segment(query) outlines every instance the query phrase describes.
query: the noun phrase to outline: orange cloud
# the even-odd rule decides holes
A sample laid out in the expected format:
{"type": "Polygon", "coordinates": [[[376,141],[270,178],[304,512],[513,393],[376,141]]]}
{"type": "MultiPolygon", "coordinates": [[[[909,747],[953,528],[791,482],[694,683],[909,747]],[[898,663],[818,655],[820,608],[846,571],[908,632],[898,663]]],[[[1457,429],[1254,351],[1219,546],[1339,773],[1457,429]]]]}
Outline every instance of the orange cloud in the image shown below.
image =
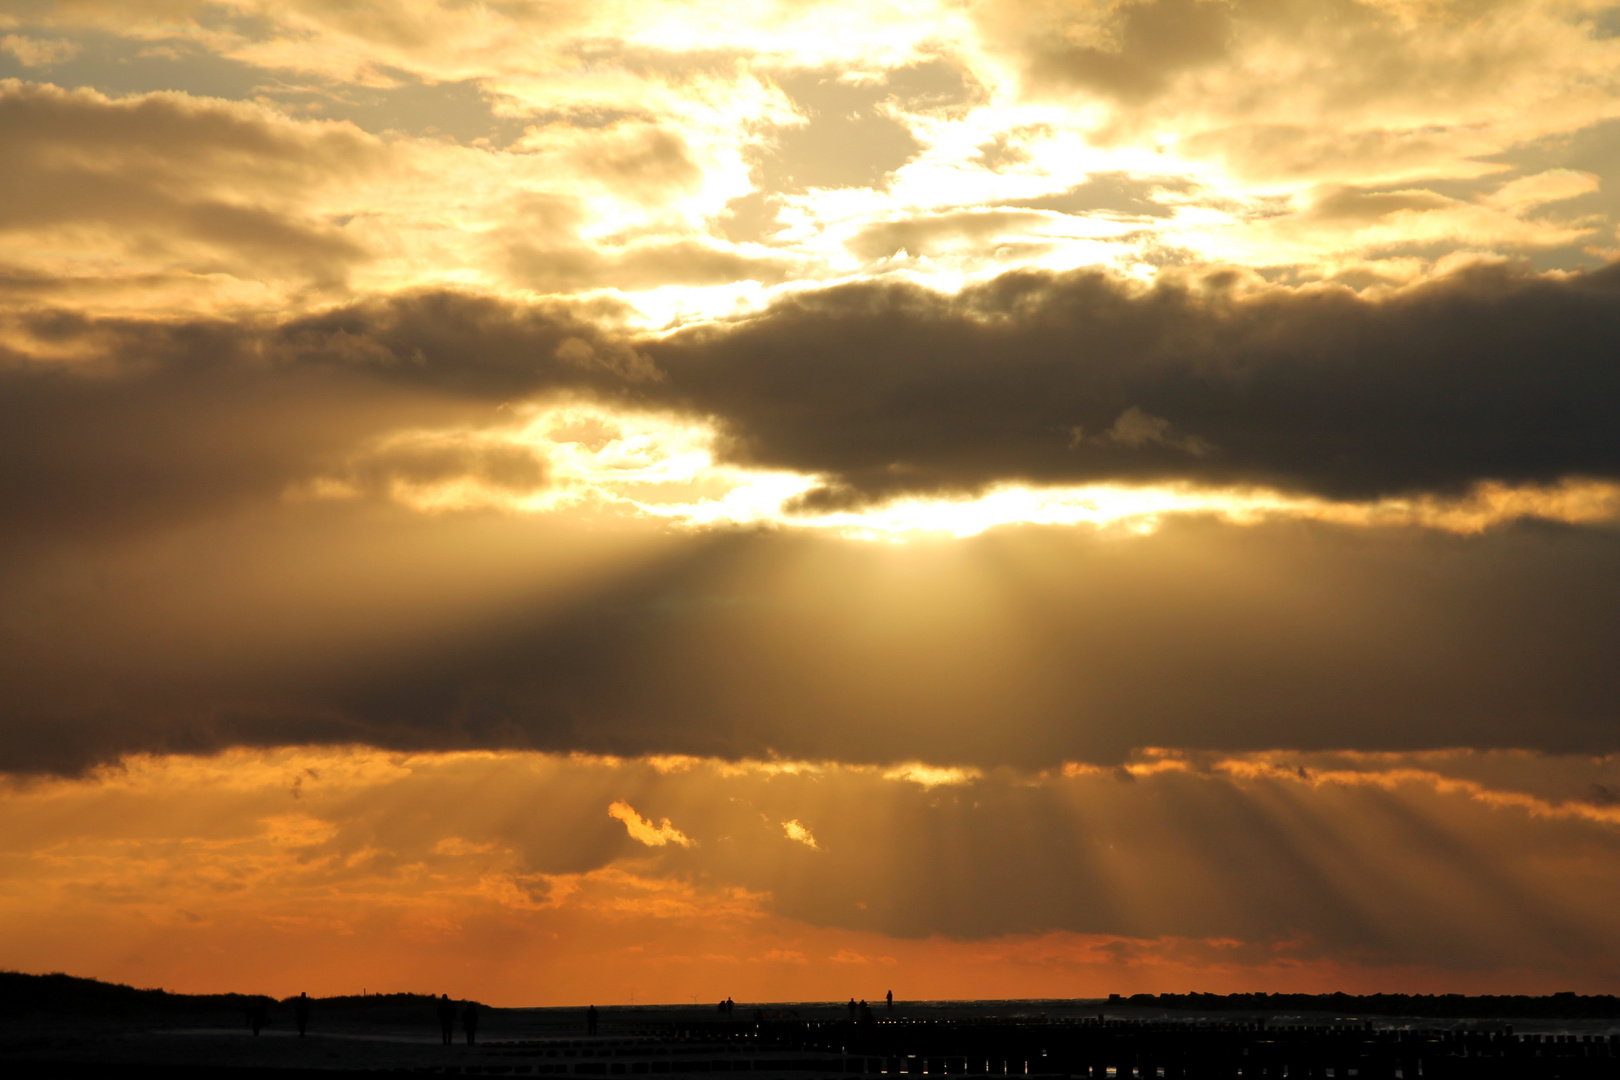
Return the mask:
{"type": "Polygon", "coordinates": [[[809,829],[800,823],[796,818],[782,823],[785,834],[789,839],[803,844],[814,849],[818,849],[818,844],[809,829]]]}
{"type": "Polygon", "coordinates": [[[685,847],[692,846],[694,842],[671,824],[668,818],[663,819],[662,825],[654,825],[651,820],[642,818],[628,803],[616,801],[609,806],[608,815],[623,822],[629,835],[639,842],[656,848],[672,843],[685,847]]]}

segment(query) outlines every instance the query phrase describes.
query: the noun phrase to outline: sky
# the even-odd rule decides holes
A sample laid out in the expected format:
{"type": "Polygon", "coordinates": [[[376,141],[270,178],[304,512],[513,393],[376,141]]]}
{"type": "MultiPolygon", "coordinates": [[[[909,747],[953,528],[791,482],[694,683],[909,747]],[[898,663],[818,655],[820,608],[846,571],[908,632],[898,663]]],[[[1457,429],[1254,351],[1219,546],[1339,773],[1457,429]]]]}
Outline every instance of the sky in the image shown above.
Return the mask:
{"type": "Polygon", "coordinates": [[[499,1005],[1083,996],[1154,991],[1620,993],[1620,13],[1592,0],[680,0],[0,0],[0,900],[0,965],[194,992],[446,992],[499,1005]]]}

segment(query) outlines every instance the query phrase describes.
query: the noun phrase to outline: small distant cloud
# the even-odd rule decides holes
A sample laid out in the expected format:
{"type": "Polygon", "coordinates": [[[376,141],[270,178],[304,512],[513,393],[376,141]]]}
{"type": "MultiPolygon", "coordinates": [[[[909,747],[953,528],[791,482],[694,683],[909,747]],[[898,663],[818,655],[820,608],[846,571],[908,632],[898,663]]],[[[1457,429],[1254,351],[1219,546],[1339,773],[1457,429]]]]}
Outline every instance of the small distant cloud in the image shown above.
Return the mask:
{"type": "Polygon", "coordinates": [[[81,45],[64,39],[41,39],[12,34],[0,38],[0,49],[10,53],[25,67],[48,67],[71,59],[79,53],[81,45]]]}
{"type": "Polygon", "coordinates": [[[799,842],[813,849],[820,850],[817,842],[809,829],[796,819],[782,823],[785,834],[791,840],[799,842]]]}
{"type": "Polygon", "coordinates": [[[808,962],[806,957],[802,952],[794,950],[772,949],[757,959],[767,962],[781,962],[803,964],[808,962]]]}
{"type": "Polygon", "coordinates": [[[648,755],[643,760],[656,771],[663,775],[668,775],[687,772],[704,763],[703,759],[688,755],[672,754],[668,755],[648,755]]]}
{"type": "Polygon", "coordinates": [[[263,827],[262,836],[273,844],[289,847],[310,847],[332,840],[339,830],[332,823],[306,815],[291,814],[270,816],[260,820],[263,827]]]}
{"type": "Polygon", "coordinates": [[[969,767],[949,767],[933,766],[917,763],[905,763],[892,768],[883,774],[884,779],[909,781],[927,788],[945,785],[960,785],[969,783],[982,777],[981,770],[969,767]]]}
{"type": "Polygon", "coordinates": [[[684,847],[693,846],[694,842],[673,825],[667,817],[659,825],[654,825],[651,820],[643,818],[627,802],[615,801],[608,809],[609,816],[623,821],[630,837],[648,846],[664,846],[671,843],[684,847]]]}
{"type": "Polygon", "coordinates": [[[1519,210],[1572,198],[1598,191],[1600,187],[1599,177],[1591,173],[1564,169],[1556,169],[1517,179],[1504,185],[1486,200],[1490,204],[1512,210],[1519,210]]]}
{"type": "Polygon", "coordinates": [[[460,837],[445,837],[437,842],[432,850],[435,854],[453,856],[488,854],[501,850],[501,845],[493,842],[475,843],[460,837]]]}
{"type": "Polygon", "coordinates": [[[1119,415],[1113,425],[1097,441],[1101,443],[1120,445],[1129,448],[1138,448],[1151,444],[1157,444],[1184,451],[1196,457],[1205,456],[1215,448],[1202,438],[1177,432],[1168,420],[1149,414],[1133,405],[1119,415]]]}
{"type": "Polygon", "coordinates": [[[838,953],[828,958],[831,962],[839,963],[860,964],[870,963],[869,959],[865,956],[848,949],[841,949],[838,953]]]}

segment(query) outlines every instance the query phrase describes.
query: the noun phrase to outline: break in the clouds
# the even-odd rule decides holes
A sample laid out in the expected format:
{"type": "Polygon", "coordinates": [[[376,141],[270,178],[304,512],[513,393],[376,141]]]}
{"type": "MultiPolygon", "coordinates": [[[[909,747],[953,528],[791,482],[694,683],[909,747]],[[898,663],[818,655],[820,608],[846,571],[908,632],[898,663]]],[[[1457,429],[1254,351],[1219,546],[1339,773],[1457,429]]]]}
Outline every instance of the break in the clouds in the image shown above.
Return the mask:
{"type": "MultiPolygon", "coordinates": [[[[150,984],[175,940],[214,950],[284,916],[277,887],[359,887],[367,899],[316,921],[371,956],[385,928],[406,928],[432,969],[441,944],[571,938],[576,967],[626,945],[657,956],[659,994],[734,994],[701,972],[759,970],[755,994],[853,993],[839,973],[897,966],[940,993],[1072,992],[1099,971],[1320,987],[1390,977],[1544,982],[1563,970],[1610,988],[1610,870],[1620,594],[1620,349],[1620,15],[1598,0],[1020,0],[1010,3],[524,3],[145,0],[0,4],[0,770],[17,775],[0,820],[71,805],[74,835],[8,839],[11,925],[42,928],[0,943],[0,963],[67,967],[77,945],[47,929],[50,896],[142,897],[191,914],[111,974],[150,984]],[[250,786],[214,874],[263,873],[263,904],[168,894],[161,846],[203,843],[162,812],[133,840],[109,805],[161,772],[209,810],[219,776],[250,786]],[[563,848],[484,811],[515,785],[570,833],[563,848]],[[412,805],[466,805],[457,829],[361,835],[412,805]],[[260,806],[262,776],[307,757],[290,811],[260,806]],[[316,805],[320,777],[346,773],[376,816],[316,805]],[[148,853],[140,881],[96,865],[97,844],[130,842],[148,853]],[[54,878],[41,844],[84,857],[54,878]]],[[[82,916],[113,936],[136,909],[87,901],[82,916]]],[[[607,963],[597,993],[649,988],[607,963]]]]}

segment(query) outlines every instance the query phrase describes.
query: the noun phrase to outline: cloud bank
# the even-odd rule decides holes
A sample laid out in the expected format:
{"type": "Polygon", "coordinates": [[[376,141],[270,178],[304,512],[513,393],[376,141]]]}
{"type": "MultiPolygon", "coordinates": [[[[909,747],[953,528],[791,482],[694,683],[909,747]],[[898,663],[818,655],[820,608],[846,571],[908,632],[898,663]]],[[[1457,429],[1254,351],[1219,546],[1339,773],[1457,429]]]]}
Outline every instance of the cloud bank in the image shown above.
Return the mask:
{"type": "Polygon", "coordinates": [[[917,994],[930,986],[952,997],[1021,992],[1070,997],[1170,986],[1362,989],[1398,982],[1421,990],[1599,988],[1612,980],[1616,761],[1466,752],[1420,755],[1139,755],[1119,768],[993,773],[941,790],[837,764],[470,754],[396,755],[344,748],[136,760],[87,780],[36,784],[11,792],[0,812],[0,838],[16,850],[0,898],[8,926],[22,930],[7,959],[36,966],[57,957],[104,978],[151,974],[169,988],[335,992],[361,976],[385,988],[426,983],[504,1004],[734,996],[745,1001],[917,994]],[[613,790],[629,786],[648,804],[671,808],[697,843],[650,846],[603,813],[613,790]],[[201,944],[231,949],[234,967],[224,974],[201,944]]]}

